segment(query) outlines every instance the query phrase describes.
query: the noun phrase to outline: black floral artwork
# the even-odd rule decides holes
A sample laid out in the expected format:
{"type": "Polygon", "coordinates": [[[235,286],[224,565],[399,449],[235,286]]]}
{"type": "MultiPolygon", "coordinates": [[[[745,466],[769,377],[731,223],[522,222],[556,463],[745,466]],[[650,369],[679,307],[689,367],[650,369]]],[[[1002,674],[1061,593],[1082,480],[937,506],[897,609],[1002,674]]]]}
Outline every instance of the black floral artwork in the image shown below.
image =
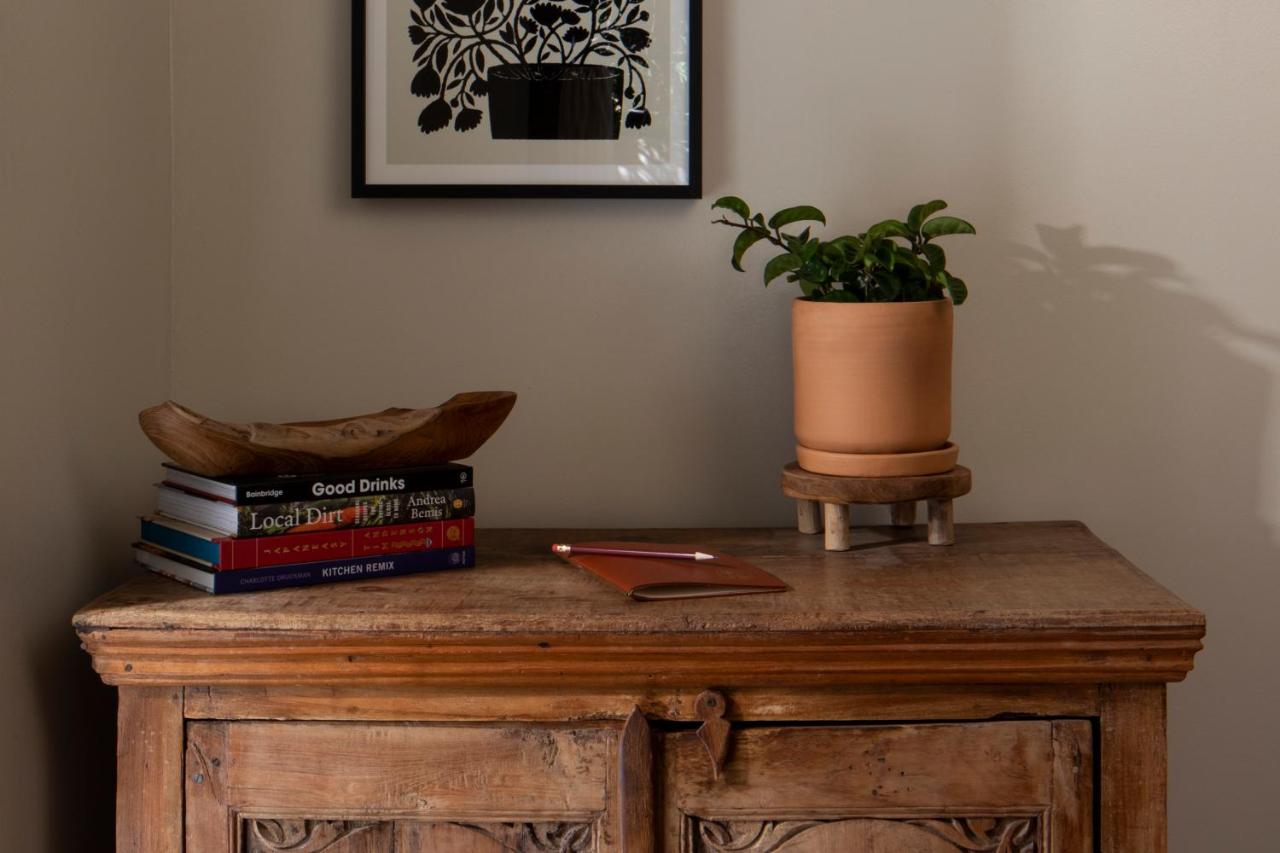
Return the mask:
{"type": "Polygon", "coordinates": [[[653,123],[647,103],[647,61],[643,55],[652,43],[646,0],[413,0],[408,31],[417,70],[410,84],[411,94],[429,100],[417,119],[420,130],[427,135],[448,129],[464,133],[478,128],[487,114],[493,139],[619,139],[622,126],[636,131],[653,123]]]}

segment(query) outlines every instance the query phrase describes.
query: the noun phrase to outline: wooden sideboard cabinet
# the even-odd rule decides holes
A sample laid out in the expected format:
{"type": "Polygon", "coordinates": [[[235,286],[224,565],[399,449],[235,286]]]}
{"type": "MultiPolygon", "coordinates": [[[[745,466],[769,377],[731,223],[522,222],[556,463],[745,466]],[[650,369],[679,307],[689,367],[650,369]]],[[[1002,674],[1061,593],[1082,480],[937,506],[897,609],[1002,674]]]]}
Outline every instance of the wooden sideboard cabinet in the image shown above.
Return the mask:
{"type": "Polygon", "coordinates": [[[310,853],[497,853],[501,851],[968,853],[1157,853],[1166,849],[1165,690],[1188,673],[1204,632],[1204,617],[1141,573],[1076,522],[959,526],[953,548],[935,548],[893,529],[859,530],[851,552],[826,552],[820,539],[782,530],[482,531],[479,568],[414,577],[214,598],[155,576],[138,577],[80,610],[73,622],[102,679],[119,689],[117,850],[130,853],[310,853]],[[791,584],[790,593],[640,604],[547,553],[550,542],[626,538],[686,542],[739,554],[791,584]]]}

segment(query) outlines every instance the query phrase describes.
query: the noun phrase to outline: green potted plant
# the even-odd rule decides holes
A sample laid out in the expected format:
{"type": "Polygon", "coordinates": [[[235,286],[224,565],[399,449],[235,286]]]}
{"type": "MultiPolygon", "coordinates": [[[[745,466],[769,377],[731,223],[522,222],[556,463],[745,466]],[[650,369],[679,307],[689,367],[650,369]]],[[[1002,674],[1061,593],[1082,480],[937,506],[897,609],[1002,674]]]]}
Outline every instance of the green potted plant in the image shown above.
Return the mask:
{"type": "Polygon", "coordinates": [[[782,276],[799,285],[802,295],[794,301],[792,314],[797,460],[807,471],[844,476],[899,476],[938,473],[954,467],[959,451],[950,441],[953,305],[962,305],[968,293],[964,281],[948,272],[945,251],[934,241],[947,235],[976,233],[968,221],[939,213],[948,206],[941,199],[914,206],[904,219],[887,219],[858,234],[823,240],[812,235],[812,223],[828,224],[822,210],[808,205],[786,208],[767,218],[736,196],[717,199],[712,208],[726,211],[716,222],[739,230],[730,262],[740,272],[745,253],[758,243],[769,243],[781,250],[763,269],[765,286],[782,276]],[[807,224],[798,234],[782,230],[800,223],[807,224]]]}

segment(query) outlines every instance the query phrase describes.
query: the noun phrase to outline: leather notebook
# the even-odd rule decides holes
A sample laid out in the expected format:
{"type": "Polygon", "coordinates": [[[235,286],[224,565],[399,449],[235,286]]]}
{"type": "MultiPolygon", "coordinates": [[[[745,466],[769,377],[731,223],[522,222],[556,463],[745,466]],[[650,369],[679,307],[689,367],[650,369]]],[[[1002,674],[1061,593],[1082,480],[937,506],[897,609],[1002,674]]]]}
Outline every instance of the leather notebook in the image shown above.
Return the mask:
{"type": "MultiPolygon", "coordinates": [[[[587,554],[571,554],[566,560],[612,584],[637,601],[671,600],[787,591],[789,587],[773,575],[743,560],[709,550],[715,556],[714,560],[694,560],[587,554]]],[[[574,544],[580,547],[665,551],[687,550],[692,546],[633,542],[591,542],[574,544]]]]}

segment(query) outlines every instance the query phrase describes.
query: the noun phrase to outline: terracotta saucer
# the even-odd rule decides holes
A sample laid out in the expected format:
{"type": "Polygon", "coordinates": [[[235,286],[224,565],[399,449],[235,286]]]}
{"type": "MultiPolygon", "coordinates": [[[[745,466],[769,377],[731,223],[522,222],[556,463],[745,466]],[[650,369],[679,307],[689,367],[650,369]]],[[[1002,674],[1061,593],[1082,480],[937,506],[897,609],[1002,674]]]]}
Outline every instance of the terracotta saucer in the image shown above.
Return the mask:
{"type": "Polygon", "coordinates": [[[912,453],[894,454],[851,454],[814,450],[800,445],[796,447],[798,464],[803,469],[814,473],[850,477],[879,477],[918,476],[943,473],[955,467],[958,457],[958,446],[950,442],[935,450],[912,453]]]}

